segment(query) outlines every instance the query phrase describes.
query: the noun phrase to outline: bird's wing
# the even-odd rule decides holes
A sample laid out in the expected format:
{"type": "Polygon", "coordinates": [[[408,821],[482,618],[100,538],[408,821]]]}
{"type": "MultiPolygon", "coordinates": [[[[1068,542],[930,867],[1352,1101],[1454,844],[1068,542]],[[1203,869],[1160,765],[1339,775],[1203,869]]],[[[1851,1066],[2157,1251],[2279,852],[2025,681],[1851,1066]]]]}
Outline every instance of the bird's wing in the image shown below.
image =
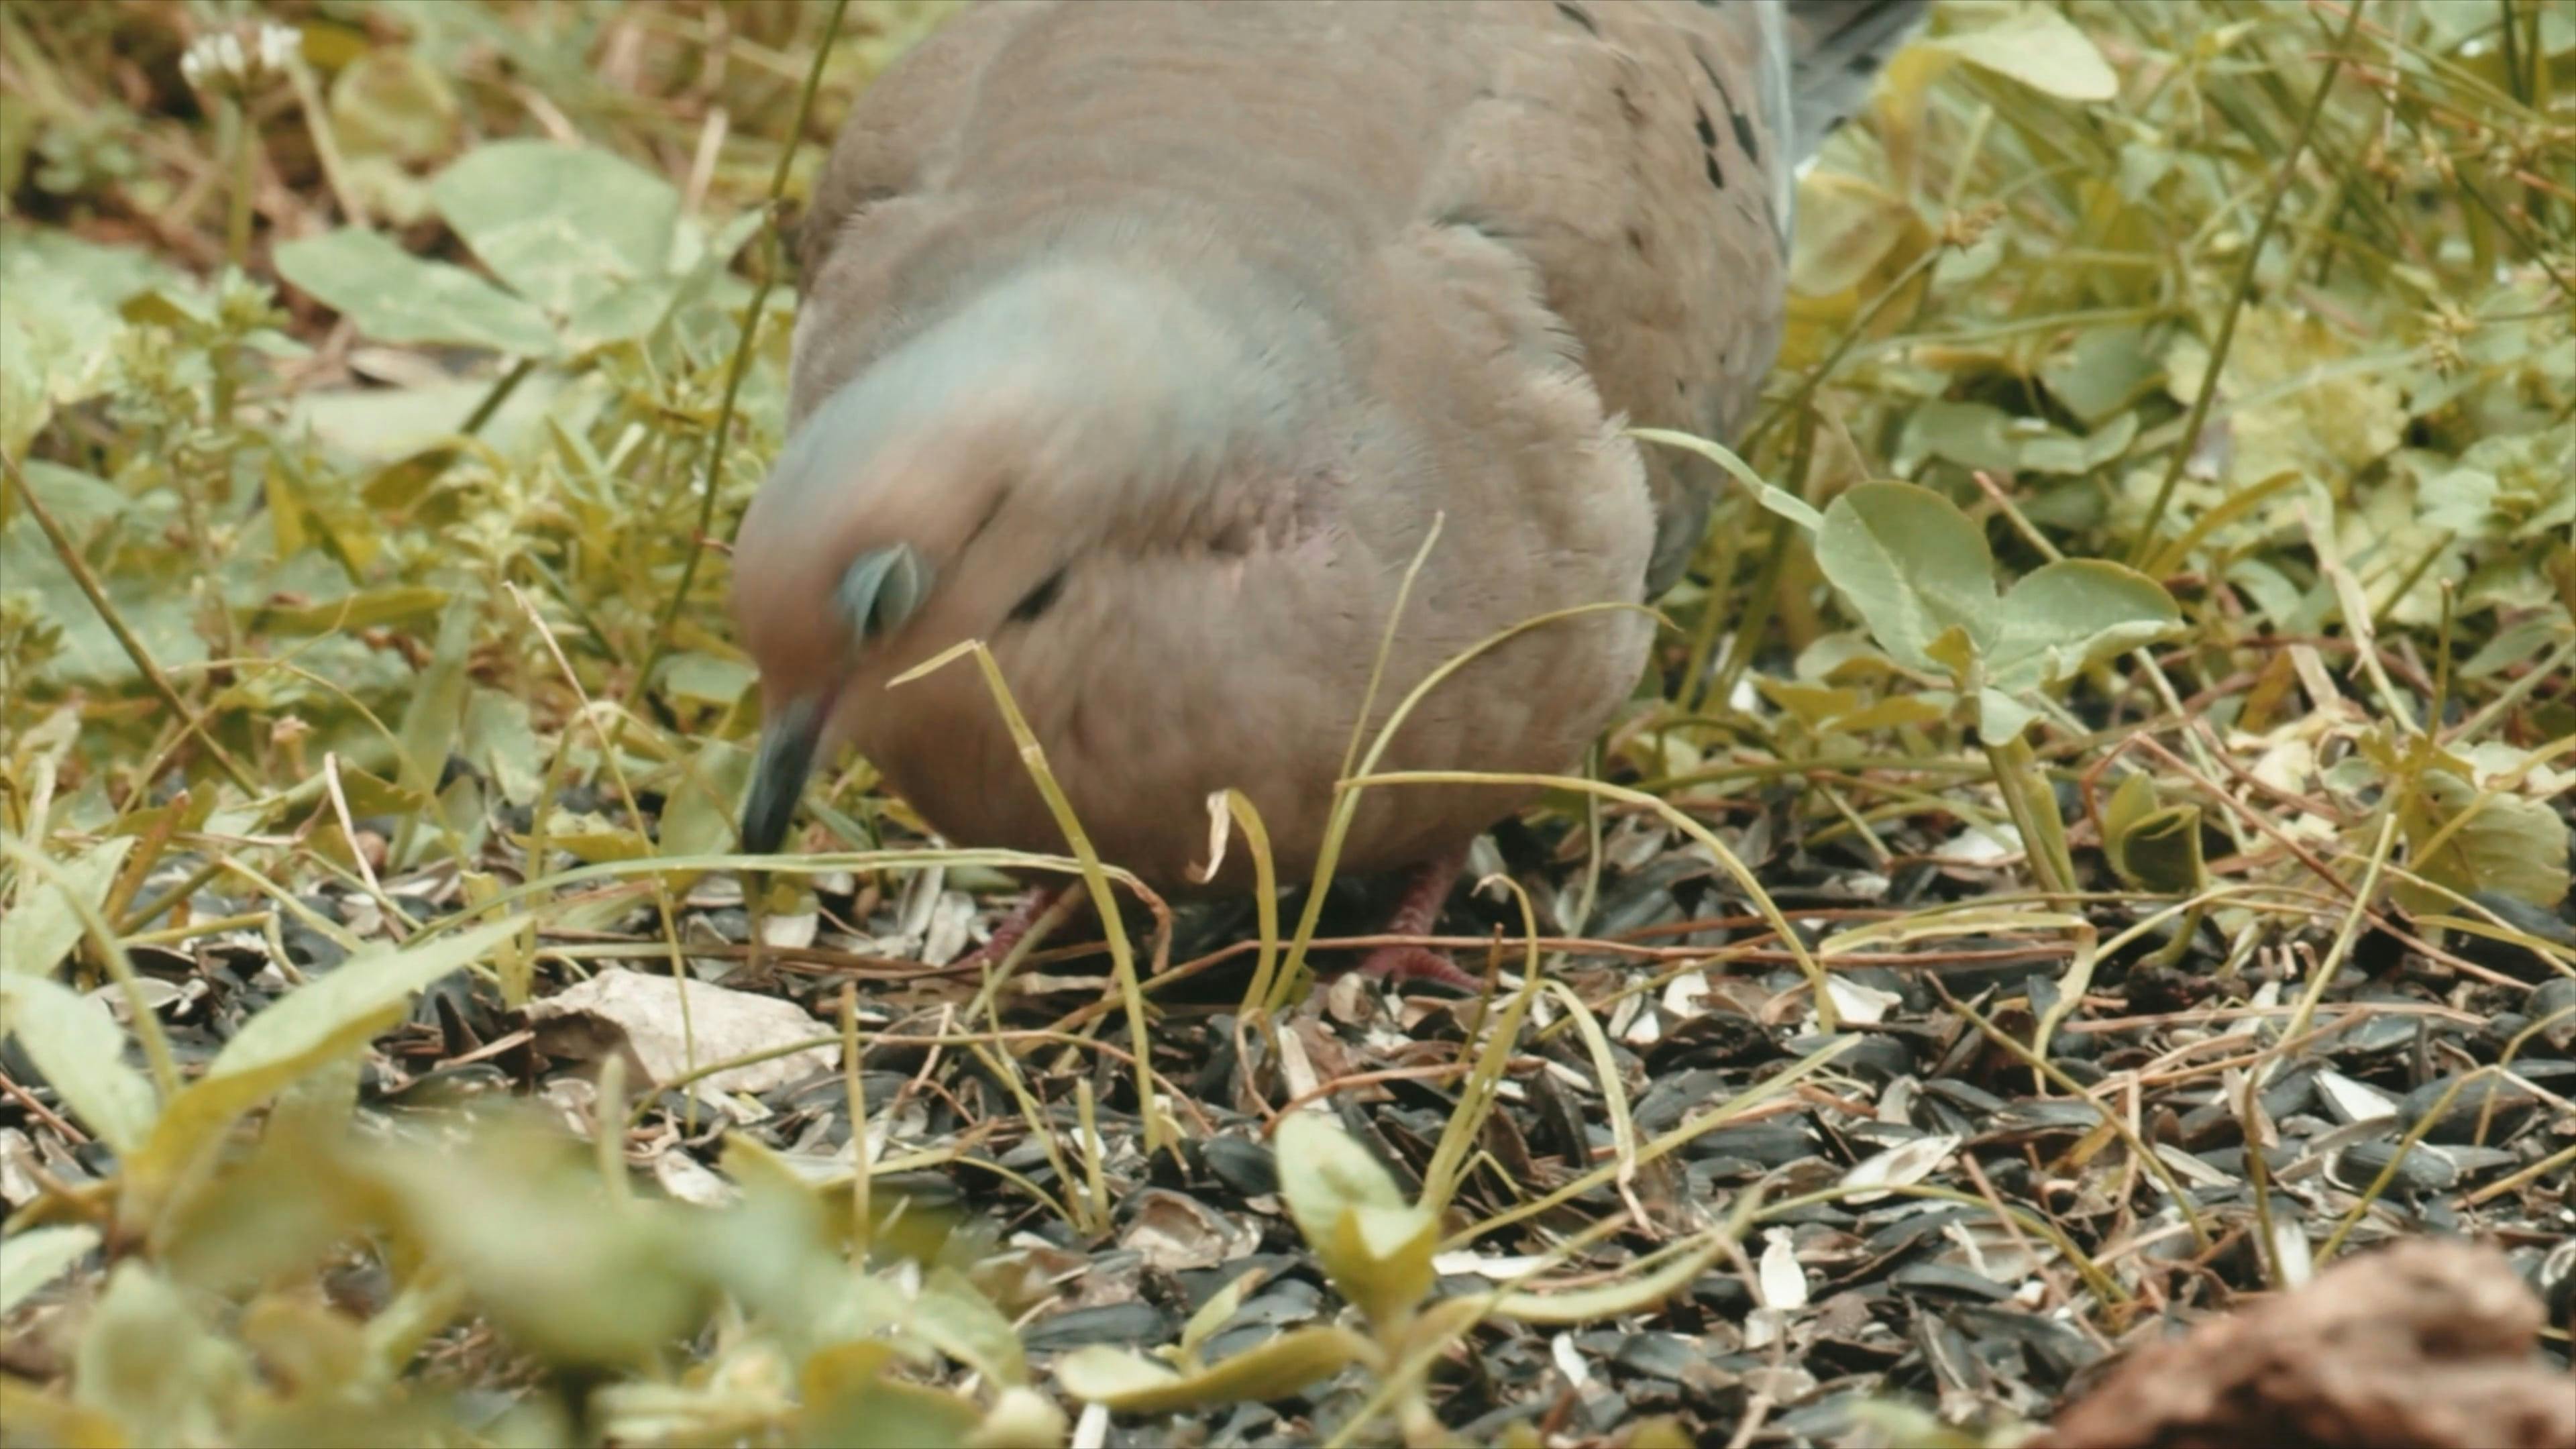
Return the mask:
{"type": "MultiPolygon", "coordinates": [[[[1608,414],[1726,439],[1744,419],[1774,356],[1781,326],[1794,167],[1928,5],[1928,0],[1531,0],[1527,3],[1104,3],[979,5],[925,42],[869,89],[828,163],[810,206],[795,402],[798,414],[1004,269],[1075,236],[1128,229],[1143,262],[1188,269],[1195,237],[1286,274],[1328,313],[1361,297],[1373,254],[1423,223],[1468,228],[1534,267],[1543,306],[1562,322],[1608,414]]],[[[1701,538],[1714,479],[1699,460],[1656,449],[1645,460],[1659,522],[1647,593],[1673,582],[1701,538]]],[[[1327,319],[1351,333],[1400,321],[1347,314],[1327,319]]]]}
{"type": "MultiPolygon", "coordinates": [[[[1479,226],[1528,257],[1543,276],[1548,304],[1573,332],[1605,405],[1636,423],[1730,440],[1754,404],[1780,341],[1796,170],[1865,92],[1870,77],[1921,20],[1929,0],[1725,0],[1709,5],[1560,0],[1536,9],[1524,36],[1497,51],[1489,84],[1454,130],[1435,208],[1479,226]]],[[[1704,461],[1657,448],[1644,459],[1659,518],[1648,596],[1676,580],[1704,533],[1714,475],[1704,461]]]]}

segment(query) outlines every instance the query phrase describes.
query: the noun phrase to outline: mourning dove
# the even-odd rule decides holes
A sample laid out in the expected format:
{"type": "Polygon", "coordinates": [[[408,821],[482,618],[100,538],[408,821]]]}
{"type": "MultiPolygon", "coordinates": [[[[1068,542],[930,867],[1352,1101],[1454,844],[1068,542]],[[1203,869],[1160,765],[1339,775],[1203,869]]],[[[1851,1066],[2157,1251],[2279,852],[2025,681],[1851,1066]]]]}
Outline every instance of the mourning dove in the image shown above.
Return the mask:
{"type": "MultiPolygon", "coordinates": [[[[1436,668],[1493,634],[1555,610],[1650,600],[1678,576],[1703,535],[1712,483],[1696,460],[1634,444],[1628,423],[1727,437],[1746,417],[1779,341],[1795,170],[1919,19],[1929,0],[1205,3],[1201,0],[977,6],[912,50],[861,97],[817,182],[805,227],[787,446],[743,521],[734,555],[734,611],[761,674],[765,729],[743,828],[750,851],[776,849],[817,754],[853,744],[928,822],[958,844],[1060,853],[1067,843],[974,667],[888,681],[965,639],[984,640],[1100,855],[1168,893],[1251,883],[1240,849],[1203,882],[1211,793],[1238,786],[1257,805],[1282,879],[1311,870],[1405,572],[1439,524],[1387,649],[1368,732],[1436,668]]],[[[1556,774],[1570,767],[1641,680],[1653,623],[1640,610],[1605,609],[1531,628],[1443,679],[1406,718],[1379,768],[1556,774]]],[[[1418,869],[1398,931],[1427,928],[1471,839],[1534,792],[1448,785],[1367,791],[1338,857],[1351,872],[1418,869]]],[[[1455,974],[1416,950],[1372,959],[1392,974],[1455,974]]]]}

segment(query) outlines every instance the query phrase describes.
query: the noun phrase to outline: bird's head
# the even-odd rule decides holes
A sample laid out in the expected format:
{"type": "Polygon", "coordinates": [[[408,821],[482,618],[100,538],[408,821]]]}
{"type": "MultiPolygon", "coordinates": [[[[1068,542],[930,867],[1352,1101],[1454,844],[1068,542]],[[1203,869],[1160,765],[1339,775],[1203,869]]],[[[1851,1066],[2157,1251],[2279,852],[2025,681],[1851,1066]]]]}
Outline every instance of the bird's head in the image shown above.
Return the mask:
{"type": "Polygon", "coordinates": [[[765,854],[778,847],[817,755],[848,738],[860,710],[900,707],[881,690],[888,676],[966,638],[1028,648],[1025,635],[1052,625],[1062,598],[1112,594],[1115,559],[1163,546],[1159,533],[1210,526],[1210,479],[1278,424],[1267,416],[1279,393],[1212,316],[1170,288],[1086,269],[1029,272],[990,289],[825,394],[800,423],[744,520],[734,548],[733,602],[743,641],[761,672],[765,724],[742,833],[747,850],[765,854]]]}
{"type": "Polygon", "coordinates": [[[867,388],[847,388],[825,400],[799,430],[744,519],[734,552],[733,605],[743,641],[760,670],[765,725],[742,824],[745,849],[768,854],[782,841],[810,769],[820,754],[844,738],[854,689],[863,677],[882,680],[894,665],[959,637],[988,635],[995,621],[976,617],[981,600],[1012,599],[1015,576],[1035,566],[1028,558],[1032,519],[1003,517],[1015,497],[997,437],[987,431],[943,424],[934,414],[903,421],[867,388]]]}

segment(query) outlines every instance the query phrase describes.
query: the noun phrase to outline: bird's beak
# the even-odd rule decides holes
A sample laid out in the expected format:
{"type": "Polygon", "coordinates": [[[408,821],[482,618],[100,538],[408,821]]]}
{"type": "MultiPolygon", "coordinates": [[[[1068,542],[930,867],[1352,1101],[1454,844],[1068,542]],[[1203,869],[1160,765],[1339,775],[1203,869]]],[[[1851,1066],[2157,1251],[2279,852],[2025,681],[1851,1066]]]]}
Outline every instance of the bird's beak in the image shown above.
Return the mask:
{"type": "MultiPolygon", "coordinates": [[[[753,781],[742,819],[742,840],[747,853],[773,854],[787,831],[824,732],[829,695],[798,697],[777,710],[764,728],[753,781]]],[[[933,578],[933,568],[920,552],[909,544],[898,543],[860,553],[846,569],[834,593],[852,649],[862,647],[904,624],[917,612],[933,578]]]]}
{"type": "Polygon", "coordinates": [[[741,831],[745,852],[763,855],[774,853],[784,838],[817,752],[826,713],[819,698],[807,697],[790,701],[764,724],[753,780],[743,812],[741,831]]]}

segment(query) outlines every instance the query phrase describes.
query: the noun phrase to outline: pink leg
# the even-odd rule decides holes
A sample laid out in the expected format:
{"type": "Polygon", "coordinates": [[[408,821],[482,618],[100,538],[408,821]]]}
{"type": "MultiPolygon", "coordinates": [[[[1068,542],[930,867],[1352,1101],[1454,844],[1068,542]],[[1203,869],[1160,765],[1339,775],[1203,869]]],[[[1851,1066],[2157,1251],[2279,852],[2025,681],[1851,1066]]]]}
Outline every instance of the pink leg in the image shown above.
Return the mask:
{"type": "MultiPolygon", "coordinates": [[[[1427,935],[1433,930],[1450,889],[1465,864],[1466,851],[1463,847],[1427,861],[1416,867],[1383,933],[1391,935],[1427,935]]],[[[1460,969],[1446,957],[1419,945],[1388,945],[1373,950],[1357,968],[1384,981],[1429,980],[1473,993],[1483,990],[1482,980],[1460,969]]]]}
{"type": "Polygon", "coordinates": [[[995,926],[987,942],[951,964],[952,968],[985,969],[1000,963],[1062,899],[1082,887],[1082,881],[1077,877],[1065,884],[1033,887],[1024,892],[995,926]]]}

